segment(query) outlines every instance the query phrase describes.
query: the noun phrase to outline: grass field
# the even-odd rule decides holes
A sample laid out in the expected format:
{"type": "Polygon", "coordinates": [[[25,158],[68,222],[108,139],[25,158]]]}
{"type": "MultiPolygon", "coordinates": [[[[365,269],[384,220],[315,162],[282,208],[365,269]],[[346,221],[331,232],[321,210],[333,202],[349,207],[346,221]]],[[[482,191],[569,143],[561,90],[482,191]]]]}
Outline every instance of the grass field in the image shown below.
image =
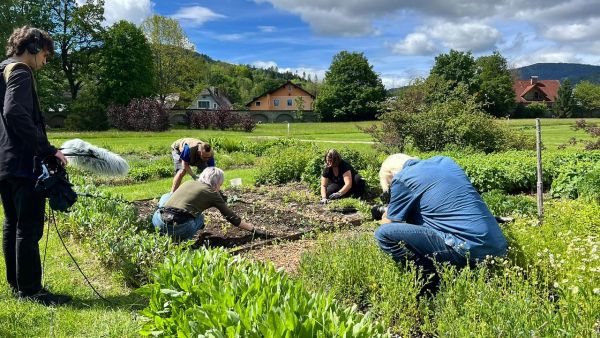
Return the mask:
{"type": "MultiPolygon", "coordinates": [[[[98,299],[89,288],[64,251],[55,231],[51,230],[46,267],[46,278],[52,290],[74,296],[74,305],[58,308],[49,308],[17,300],[10,294],[4,277],[0,278],[0,337],[137,337],[141,323],[136,314],[147,302],[126,285],[119,274],[104,268],[90,248],[67,238],[68,245],[95,286],[114,304],[110,305],[98,299]]],[[[261,124],[251,133],[209,130],[210,131],[177,129],[160,133],[142,133],[113,131],[76,133],[60,131],[51,131],[48,136],[53,144],[58,145],[67,139],[80,138],[98,146],[110,149],[118,153],[133,154],[125,156],[137,156],[141,153],[168,154],[170,144],[176,139],[182,137],[196,137],[202,139],[218,137],[252,141],[266,138],[287,137],[316,142],[321,149],[344,146],[359,150],[372,151],[370,136],[361,132],[356,126],[370,126],[372,122],[348,123],[309,123],[291,124],[288,135],[287,124],[261,124]]],[[[172,179],[168,177],[130,184],[117,186],[102,186],[102,190],[122,195],[129,200],[157,197],[170,189],[172,179]]],[[[584,132],[570,130],[576,119],[544,119],[542,123],[544,143],[548,149],[554,149],[571,138],[588,139],[584,132]]],[[[245,185],[254,185],[255,167],[226,169],[226,189],[231,178],[241,177],[245,185]]],[[[535,120],[507,120],[502,122],[517,130],[534,135],[535,131],[535,120]]],[[[0,276],[5,274],[3,259],[0,263],[0,276]]],[[[478,316],[477,312],[472,311],[466,315],[478,316]]],[[[40,246],[43,251],[45,241],[41,241],[40,246]]],[[[587,119],[599,123],[600,119],[587,119]]],[[[581,144],[569,148],[582,148],[581,144]]],[[[0,221],[4,218],[0,212],[0,221]]],[[[560,215],[560,209],[555,214],[560,215]]]]}

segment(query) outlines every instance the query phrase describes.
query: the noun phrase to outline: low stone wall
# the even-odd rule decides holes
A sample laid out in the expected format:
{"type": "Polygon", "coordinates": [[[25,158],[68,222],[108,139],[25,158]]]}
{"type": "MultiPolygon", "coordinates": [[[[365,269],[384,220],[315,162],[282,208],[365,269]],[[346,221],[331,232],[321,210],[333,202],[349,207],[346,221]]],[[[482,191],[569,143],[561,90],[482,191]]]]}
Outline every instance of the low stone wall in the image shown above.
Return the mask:
{"type": "MultiPolygon", "coordinates": [[[[257,123],[276,123],[299,122],[317,122],[316,115],[313,111],[303,111],[299,115],[297,111],[262,111],[240,110],[236,110],[232,112],[252,117],[257,123]]],[[[184,110],[170,110],[170,121],[172,125],[183,124],[187,124],[187,120],[186,111],[205,111],[200,109],[188,109],[184,110]]]]}

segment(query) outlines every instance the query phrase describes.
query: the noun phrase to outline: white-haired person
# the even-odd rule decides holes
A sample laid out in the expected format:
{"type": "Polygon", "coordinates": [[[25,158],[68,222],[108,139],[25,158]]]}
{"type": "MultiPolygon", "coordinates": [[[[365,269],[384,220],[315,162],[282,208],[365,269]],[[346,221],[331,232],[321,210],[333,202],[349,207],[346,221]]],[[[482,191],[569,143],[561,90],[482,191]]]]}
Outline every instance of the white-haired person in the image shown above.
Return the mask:
{"type": "Polygon", "coordinates": [[[203,212],[207,209],[214,207],[218,209],[228,222],[235,226],[253,233],[256,237],[267,237],[266,233],[256,228],[251,224],[243,220],[228,207],[220,192],[221,187],[224,181],[224,173],[221,169],[214,167],[208,167],[202,171],[197,181],[188,181],[183,184],[174,192],[167,193],[161,196],[158,207],[152,218],[152,224],[162,232],[170,235],[176,240],[181,241],[193,238],[199,230],[205,227],[203,212]]]}
{"type": "Polygon", "coordinates": [[[329,149],[325,156],[325,167],[322,174],[321,181],[321,203],[327,203],[328,200],[333,200],[346,197],[360,198],[364,195],[366,185],[364,180],[350,164],[342,159],[338,151],[334,149],[329,149]]]}
{"type": "Polygon", "coordinates": [[[422,161],[404,154],[393,154],[382,163],[379,175],[382,189],[390,192],[390,201],[381,221],[382,225],[375,231],[375,237],[381,249],[398,262],[412,261],[422,267],[425,279],[430,281],[423,288],[422,293],[428,291],[435,293],[439,283],[439,277],[436,272],[434,262],[446,262],[459,268],[483,259],[487,256],[505,256],[507,249],[507,242],[496,220],[460,166],[449,157],[437,156],[422,161]]]}

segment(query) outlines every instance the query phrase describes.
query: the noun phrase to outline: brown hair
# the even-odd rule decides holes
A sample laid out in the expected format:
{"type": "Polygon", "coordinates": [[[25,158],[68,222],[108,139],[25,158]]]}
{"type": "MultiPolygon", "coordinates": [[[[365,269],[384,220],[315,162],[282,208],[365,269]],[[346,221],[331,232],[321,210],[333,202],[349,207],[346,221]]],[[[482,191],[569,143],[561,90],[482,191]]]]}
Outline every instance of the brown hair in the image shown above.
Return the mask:
{"type": "Polygon", "coordinates": [[[43,50],[47,50],[52,56],[54,53],[54,42],[47,32],[39,29],[27,26],[23,26],[15,29],[7,41],[6,54],[7,57],[15,56],[19,56],[23,54],[29,44],[36,44],[37,39],[37,45],[43,50]]]}
{"type": "Polygon", "coordinates": [[[333,149],[329,149],[325,157],[325,161],[327,161],[327,159],[331,159],[332,163],[332,166],[336,166],[335,167],[339,166],[339,165],[341,161],[341,156],[337,150],[333,149]]]}

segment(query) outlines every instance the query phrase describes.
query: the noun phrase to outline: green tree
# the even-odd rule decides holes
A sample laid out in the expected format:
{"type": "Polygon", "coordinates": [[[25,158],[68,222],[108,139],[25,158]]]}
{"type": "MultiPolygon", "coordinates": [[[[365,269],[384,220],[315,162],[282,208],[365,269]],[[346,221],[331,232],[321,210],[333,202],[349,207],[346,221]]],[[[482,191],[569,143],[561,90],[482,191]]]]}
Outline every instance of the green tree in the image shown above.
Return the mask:
{"type": "Polygon", "coordinates": [[[154,67],[151,48],[142,31],[132,23],[125,21],[120,21],[108,29],[104,37],[104,45],[99,60],[99,76],[100,100],[104,105],[115,104],[126,105],[134,98],[141,98],[153,95],[154,67]]]}
{"type": "Polygon", "coordinates": [[[568,118],[574,116],[575,108],[575,100],[573,94],[573,88],[569,79],[565,79],[561,85],[558,91],[556,101],[554,105],[553,110],[556,116],[563,118],[568,118]]]}
{"type": "Polygon", "coordinates": [[[332,63],[325,76],[325,80],[319,95],[314,103],[315,111],[325,120],[372,120],[378,112],[380,103],[385,100],[386,94],[385,89],[379,77],[373,70],[366,57],[361,53],[343,51],[334,56],[332,63]]]}
{"type": "Polygon", "coordinates": [[[155,77],[154,90],[163,104],[168,94],[176,92],[187,91],[191,91],[193,87],[189,80],[192,75],[189,69],[190,65],[199,62],[193,50],[193,46],[182,29],[177,20],[158,15],[154,15],[143,22],[141,27],[150,43],[154,60],[155,77]]]}
{"type": "Polygon", "coordinates": [[[101,24],[104,20],[104,0],[88,0],[81,4],[76,0],[51,0],[46,2],[50,19],[50,27],[47,29],[57,45],[57,52],[60,65],[66,79],[72,100],[76,99],[79,91],[82,87],[84,80],[91,72],[92,61],[99,50],[103,29],[101,24]]]}
{"type": "Polygon", "coordinates": [[[512,85],[512,80],[509,68],[506,60],[499,52],[495,51],[492,55],[479,57],[476,61],[477,75],[477,81],[479,84],[480,96],[485,111],[494,116],[498,117],[507,116],[514,108],[516,103],[515,96],[512,85]]]}
{"type": "Polygon", "coordinates": [[[454,50],[450,50],[449,54],[441,54],[436,57],[434,65],[431,70],[430,74],[439,76],[443,79],[451,83],[450,91],[460,84],[465,85],[471,95],[475,93],[479,90],[479,84],[476,76],[477,72],[477,66],[471,52],[461,52],[454,50]]]}
{"type": "Polygon", "coordinates": [[[595,111],[600,111],[600,86],[591,82],[587,81],[582,81],[577,84],[573,90],[573,94],[577,103],[585,113],[589,116],[595,111]]]}

